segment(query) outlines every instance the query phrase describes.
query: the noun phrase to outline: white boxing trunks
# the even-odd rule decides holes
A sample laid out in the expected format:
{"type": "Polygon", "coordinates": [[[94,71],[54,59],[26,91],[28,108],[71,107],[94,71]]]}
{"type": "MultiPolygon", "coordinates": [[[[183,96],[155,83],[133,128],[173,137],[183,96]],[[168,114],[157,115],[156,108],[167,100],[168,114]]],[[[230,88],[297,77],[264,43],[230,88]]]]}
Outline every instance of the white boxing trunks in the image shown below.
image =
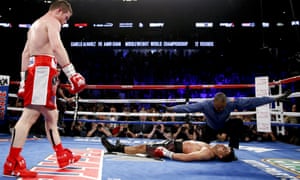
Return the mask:
{"type": "Polygon", "coordinates": [[[47,55],[35,55],[30,57],[28,68],[26,75],[25,83],[24,90],[25,88],[24,95],[24,107],[31,105],[41,105],[46,107],[50,109],[57,109],[56,102],[56,92],[58,84],[58,80],[57,63],[55,57],[47,55]]]}

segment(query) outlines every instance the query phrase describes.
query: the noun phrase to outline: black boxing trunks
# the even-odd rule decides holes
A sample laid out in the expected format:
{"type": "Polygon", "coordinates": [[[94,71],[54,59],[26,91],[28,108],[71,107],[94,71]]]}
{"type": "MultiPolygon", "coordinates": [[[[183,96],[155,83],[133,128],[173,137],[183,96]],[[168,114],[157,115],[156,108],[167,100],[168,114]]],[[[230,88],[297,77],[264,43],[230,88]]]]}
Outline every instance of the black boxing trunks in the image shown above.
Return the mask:
{"type": "Polygon", "coordinates": [[[153,157],[154,155],[154,151],[156,148],[161,146],[164,147],[170,151],[177,153],[181,153],[183,152],[182,147],[183,141],[180,139],[176,139],[178,140],[165,140],[160,142],[148,144],[146,146],[146,152],[148,155],[153,157]]]}

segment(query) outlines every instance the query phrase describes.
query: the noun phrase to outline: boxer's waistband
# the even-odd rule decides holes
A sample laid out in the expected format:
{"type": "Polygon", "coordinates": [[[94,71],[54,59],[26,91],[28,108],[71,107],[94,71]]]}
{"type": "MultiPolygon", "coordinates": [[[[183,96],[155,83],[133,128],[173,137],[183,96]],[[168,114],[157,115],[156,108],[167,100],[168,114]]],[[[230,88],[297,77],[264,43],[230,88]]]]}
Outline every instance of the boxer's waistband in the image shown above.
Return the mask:
{"type": "Polygon", "coordinates": [[[45,55],[41,54],[43,55],[34,55],[30,56],[29,61],[28,67],[35,66],[33,65],[44,66],[50,66],[54,68],[57,68],[57,61],[55,57],[50,55],[45,55]]]}

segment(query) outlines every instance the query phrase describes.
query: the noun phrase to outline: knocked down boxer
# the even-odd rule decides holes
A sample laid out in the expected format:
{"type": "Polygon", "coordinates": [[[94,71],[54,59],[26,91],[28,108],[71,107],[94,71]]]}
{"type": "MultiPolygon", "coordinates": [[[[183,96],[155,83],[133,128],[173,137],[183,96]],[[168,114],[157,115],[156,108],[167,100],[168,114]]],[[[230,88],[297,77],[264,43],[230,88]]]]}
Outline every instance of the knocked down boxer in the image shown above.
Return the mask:
{"type": "Polygon", "coordinates": [[[146,154],[154,158],[159,157],[166,157],[173,160],[184,161],[205,161],[217,159],[224,162],[229,162],[237,160],[233,148],[220,144],[211,145],[204,142],[191,140],[181,141],[183,140],[165,140],[160,143],[156,143],[144,144],[132,146],[125,145],[118,142],[114,145],[110,143],[106,137],[101,137],[101,142],[108,152],[119,152],[127,154],[146,154]]]}

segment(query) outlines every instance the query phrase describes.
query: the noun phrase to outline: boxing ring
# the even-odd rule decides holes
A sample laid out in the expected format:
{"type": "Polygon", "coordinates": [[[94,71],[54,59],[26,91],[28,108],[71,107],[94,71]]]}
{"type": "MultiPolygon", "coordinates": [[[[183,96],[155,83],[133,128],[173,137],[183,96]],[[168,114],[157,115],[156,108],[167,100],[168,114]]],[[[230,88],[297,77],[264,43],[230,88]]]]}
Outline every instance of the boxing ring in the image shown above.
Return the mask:
{"type": "MultiPolygon", "coordinates": [[[[128,155],[120,153],[116,154],[107,154],[105,149],[101,143],[100,137],[84,137],[78,136],[74,137],[62,136],[62,141],[65,147],[70,148],[73,152],[81,155],[82,159],[77,163],[65,169],[58,169],[56,163],[55,155],[51,145],[45,137],[37,137],[30,134],[22,152],[27,162],[27,167],[39,173],[38,179],[44,180],[57,179],[99,179],[108,180],[157,179],[178,179],[182,180],[201,179],[231,179],[235,180],[242,179],[300,179],[300,146],[286,143],[280,141],[266,142],[250,141],[252,142],[241,142],[239,149],[235,151],[238,158],[235,162],[225,163],[217,160],[196,162],[184,162],[174,161],[167,159],[155,159],[147,157],[142,154],[128,155]]],[[[152,105],[159,104],[177,104],[198,102],[209,98],[189,98],[187,94],[186,98],[170,99],[90,99],[79,98],[80,94],[76,96],[73,109],[64,111],[65,116],[64,121],[69,122],[100,122],[96,119],[81,119],[84,115],[93,116],[101,116],[108,117],[112,116],[127,117],[155,117],[159,118],[168,117],[178,117],[181,121],[161,121],[121,120],[102,119],[100,123],[115,125],[115,126],[135,124],[166,125],[176,124],[180,126],[186,123],[199,126],[205,124],[205,121],[196,121],[191,117],[202,117],[203,113],[179,113],[151,112],[100,112],[84,111],[84,109],[80,108],[80,104],[90,104],[94,103],[109,104],[148,104],[152,105]]],[[[254,84],[229,84],[225,85],[110,85],[88,85],[86,89],[99,90],[115,90],[128,91],[151,90],[175,90],[182,89],[188,92],[206,89],[228,89],[232,90],[237,89],[242,89],[255,88],[254,84]]],[[[276,133],[285,133],[285,127],[295,127],[300,129],[300,124],[288,124],[283,121],[284,116],[296,117],[300,117],[300,112],[290,112],[284,111],[282,103],[274,103],[270,108],[270,112],[275,118],[271,121],[271,125],[276,128],[276,133]]],[[[158,142],[163,139],[151,139],[144,137],[135,138],[127,137],[112,137],[107,138],[114,144],[119,139],[121,143],[129,145],[137,145],[152,142],[158,142]]],[[[286,85],[300,81],[300,76],[297,76],[269,83],[270,88],[278,88],[278,93],[281,94],[286,85]]],[[[0,161],[4,162],[9,149],[10,139],[10,134],[0,134],[0,149],[1,147],[0,161]]],[[[255,115],[257,111],[244,111],[242,112],[232,112],[232,115],[255,115]]],[[[9,105],[6,111],[21,111],[23,107],[14,107],[9,105]]],[[[300,92],[293,92],[288,98],[300,98],[300,92]]],[[[9,94],[9,98],[16,98],[17,96],[13,92],[9,94]]],[[[223,143],[227,145],[227,141],[223,142],[213,141],[212,144],[219,143],[223,143]]],[[[244,125],[250,125],[255,124],[255,122],[249,122],[244,125]]],[[[11,82],[11,86],[19,84],[17,82],[11,82]]],[[[12,179],[10,178],[0,177],[0,179],[12,179]]],[[[17,117],[10,117],[10,119],[17,119],[17,117]]]]}

